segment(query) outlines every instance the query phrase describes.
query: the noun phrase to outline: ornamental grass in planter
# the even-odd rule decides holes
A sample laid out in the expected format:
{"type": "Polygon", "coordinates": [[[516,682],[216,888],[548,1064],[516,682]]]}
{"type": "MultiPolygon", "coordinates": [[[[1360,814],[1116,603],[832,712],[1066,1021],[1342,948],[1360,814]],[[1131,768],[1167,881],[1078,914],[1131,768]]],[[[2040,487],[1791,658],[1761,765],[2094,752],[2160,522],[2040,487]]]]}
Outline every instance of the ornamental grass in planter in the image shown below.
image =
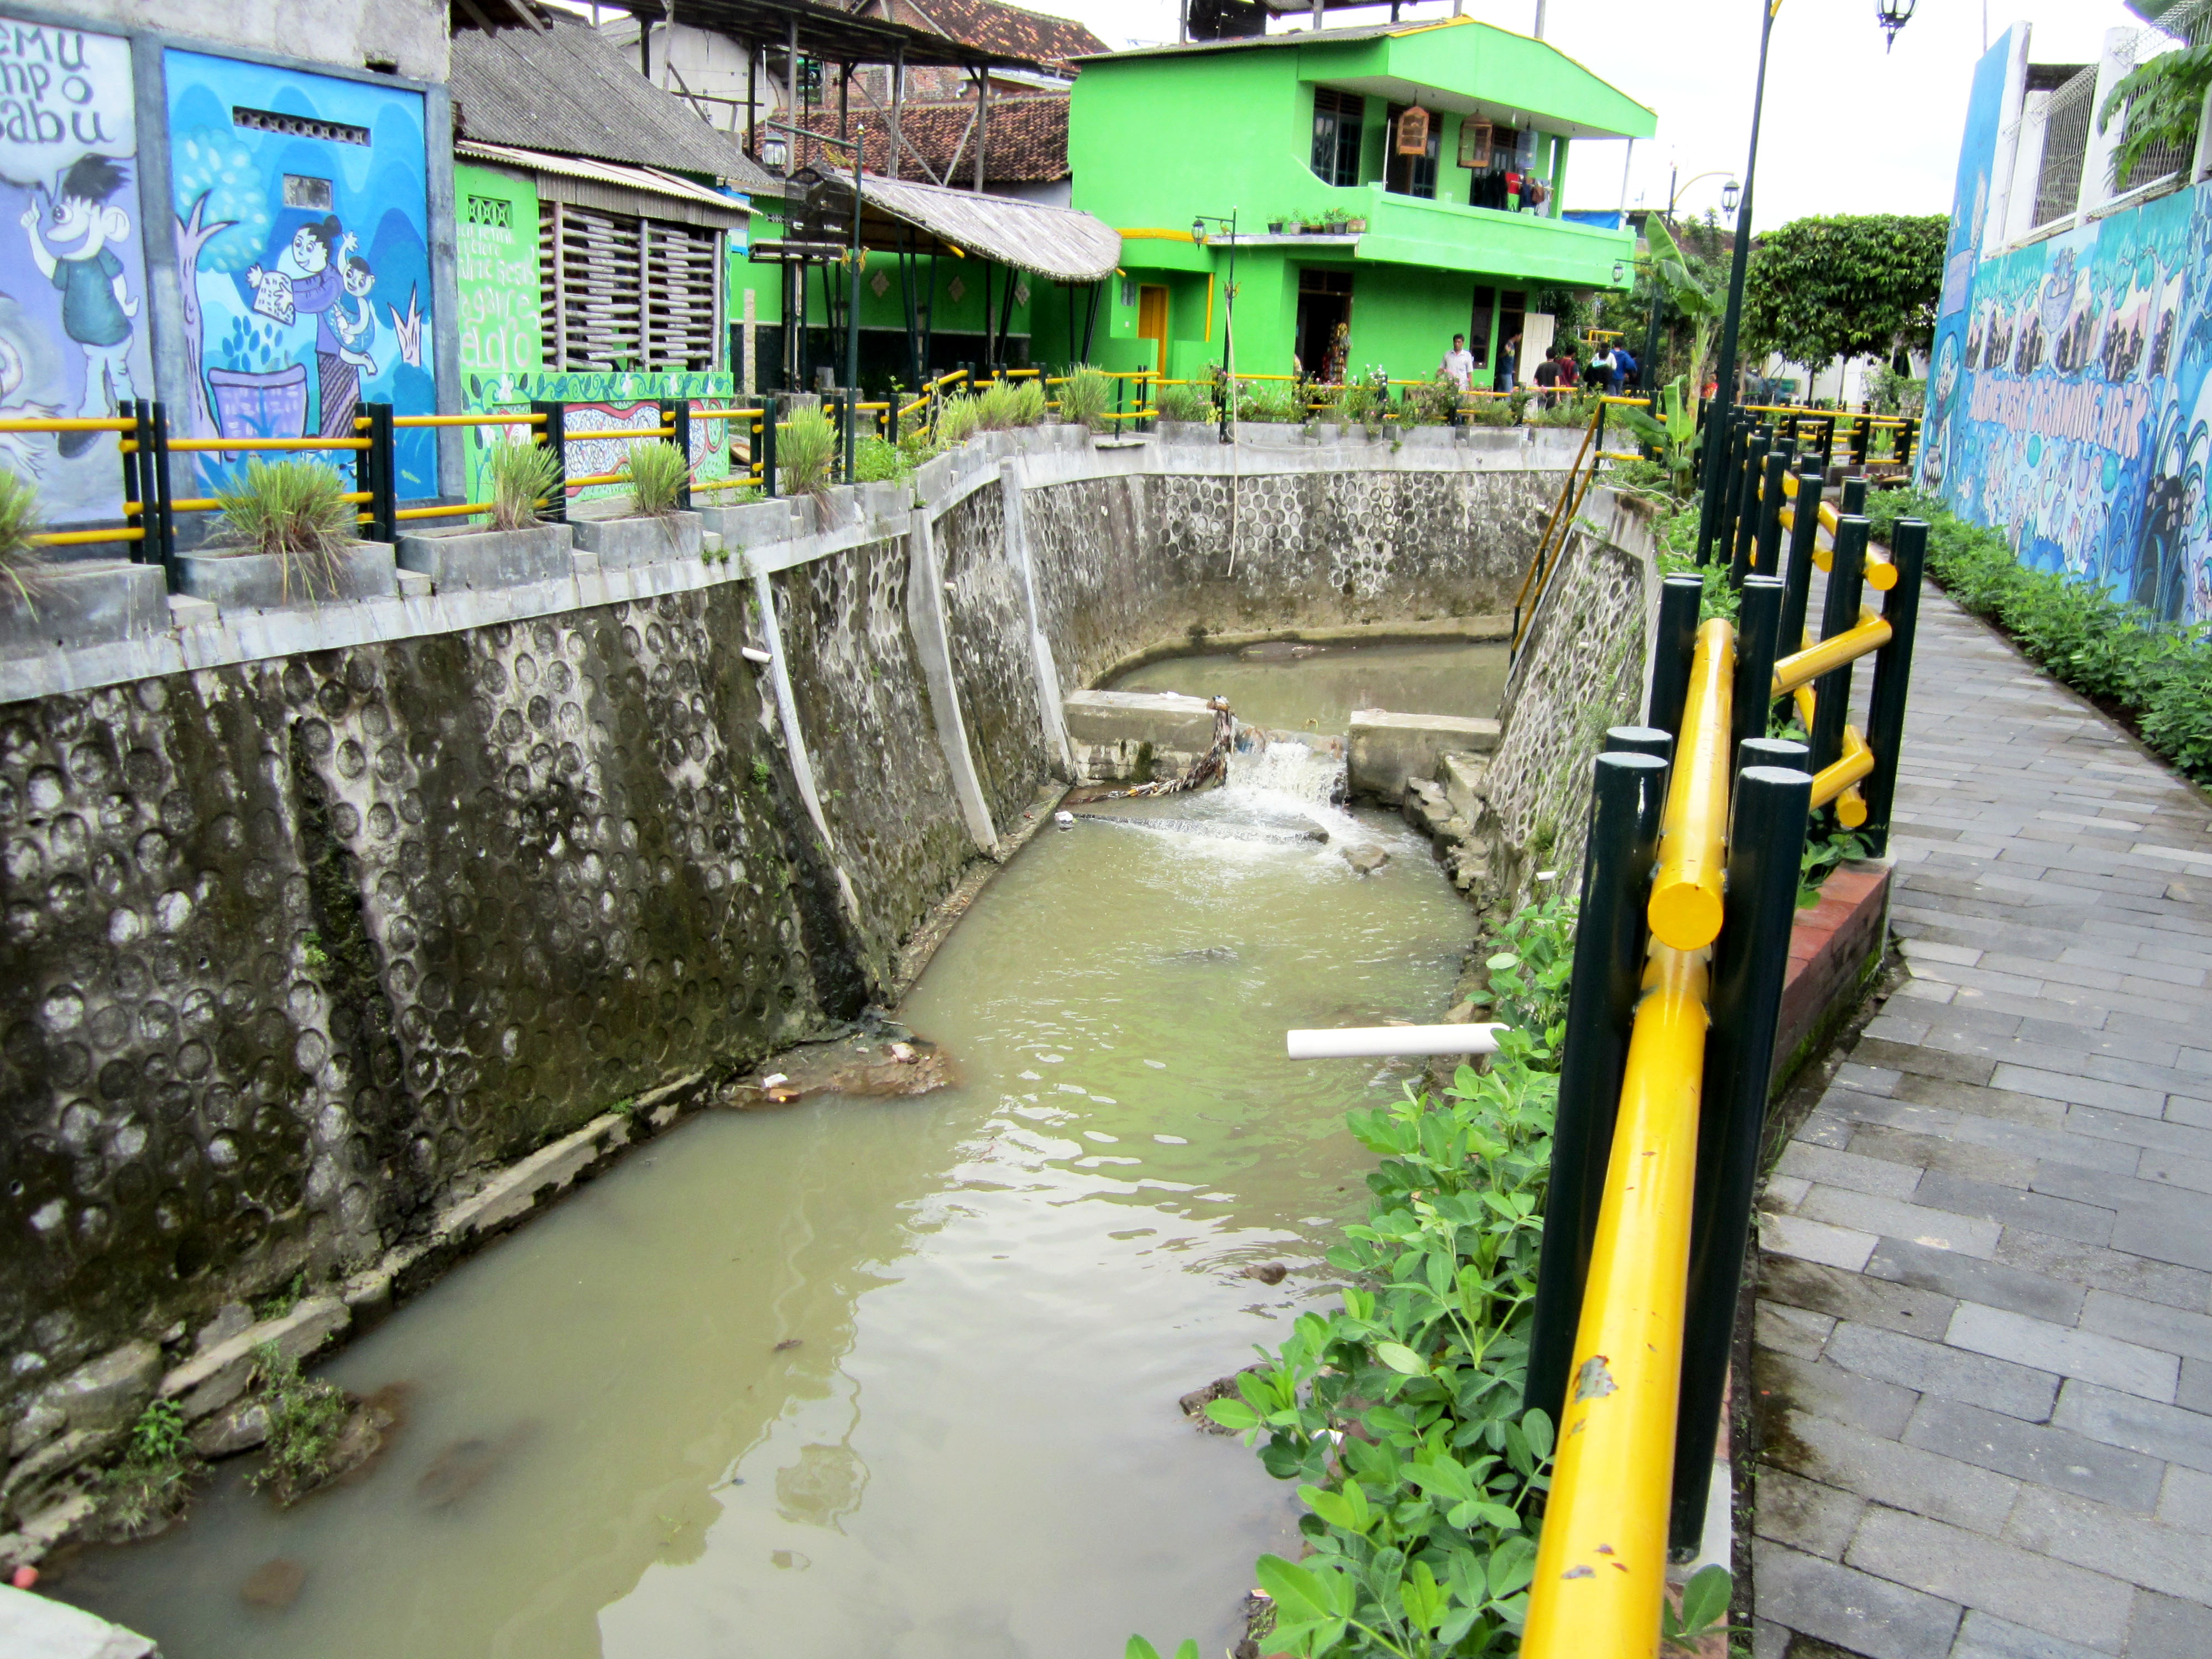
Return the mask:
{"type": "Polygon", "coordinates": [[[1073,368],[1060,386],[1060,413],[1062,422],[1085,426],[1093,431],[1106,430],[1109,424],[1102,418],[1113,396],[1112,380],[1106,374],[1092,367],[1083,366],[1073,368]]]}
{"type": "Polygon", "coordinates": [[[634,444],[627,459],[623,474],[630,488],[635,516],[665,518],[676,514],[689,473],[688,459],[673,443],[663,439],[634,444]]]}
{"type": "Polygon", "coordinates": [[[345,586],[344,558],[358,540],[358,519],[343,478],[330,465],[310,459],[266,463],[250,455],[245,461],[243,478],[215,490],[224,526],[212,551],[222,556],[255,556],[276,561],[281,602],[291,604],[296,592],[307,598],[334,596],[345,586]]]}
{"type": "Polygon", "coordinates": [[[397,556],[400,567],[430,575],[438,591],[487,589],[558,579],[573,574],[573,532],[566,524],[546,521],[545,509],[565,500],[559,457],[550,447],[525,440],[496,441],[483,451],[478,476],[490,510],[489,526],[477,519],[447,526],[426,524],[404,532],[398,539],[397,556]]]}
{"type": "Polygon", "coordinates": [[[46,527],[39,508],[36,486],[0,467],[0,600],[35,610],[32,592],[39,579],[45,556],[43,548],[34,539],[46,527]]]}
{"type": "Polygon", "coordinates": [[[481,474],[489,491],[493,529],[514,532],[534,528],[544,521],[542,511],[561,489],[562,461],[550,447],[531,441],[509,441],[496,442],[485,451],[481,474]]]}
{"type": "Polygon", "coordinates": [[[828,415],[817,409],[794,411],[788,420],[778,424],[776,449],[781,492],[787,496],[811,495],[819,500],[826,495],[833,473],[840,441],[836,425],[828,415]]]}

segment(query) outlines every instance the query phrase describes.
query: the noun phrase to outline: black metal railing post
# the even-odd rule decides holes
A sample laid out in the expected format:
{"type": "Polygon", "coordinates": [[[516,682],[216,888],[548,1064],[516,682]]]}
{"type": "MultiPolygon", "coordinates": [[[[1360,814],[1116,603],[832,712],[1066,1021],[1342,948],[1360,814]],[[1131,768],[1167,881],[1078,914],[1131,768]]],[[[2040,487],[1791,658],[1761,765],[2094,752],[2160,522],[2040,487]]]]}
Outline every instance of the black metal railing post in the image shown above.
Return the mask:
{"type": "Polygon", "coordinates": [[[158,514],[159,560],[174,587],[176,550],[173,485],[170,474],[169,438],[166,404],[158,398],[150,404],[152,447],[145,458],[150,469],[149,487],[153,489],[158,514]]]}
{"type": "Polygon", "coordinates": [[[363,539],[380,542],[395,542],[398,535],[396,464],[392,406],[386,403],[362,403],[357,413],[367,421],[367,448],[355,452],[356,490],[367,492],[366,521],[360,526],[363,539]]]}
{"type": "Polygon", "coordinates": [[[1668,765],[1650,755],[1606,753],[1595,761],[1591,819],[1587,839],[1534,1316],[1522,1404],[1559,1419],[1598,1219],[1647,939],[1645,910],[1656,856],[1668,765]]]}
{"type": "Polygon", "coordinates": [[[1820,441],[1820,465],[1824,478],[1828,469],[1833,465],[1833,455],[1837,423],[1836,418],[1832,412],[1824,421],[1820,441]]]}
{"type": "Polygon", "coordinates": [[[1781,515],[1785,503],[1784,481],[1793,453],[1789,442],[1780,442],[1765,456],[1760,489],[1760,508],[1752,570],[1763,574],[1779,575],[1782,541],[1781,515]]]}
{"type": "Polygon", "coordinates": [[[1872,423],[1869,416],[1861,413],[1855,420],[1850,447],[1850,465],[1854,472],[1863,472],[1867,462],[1872,431],[1872,423]]]}
{"type": "Polygon", "coordinates": [[[1602,752],[1648,755],[1671,763],[1674,739],[1673,733],[1656,726],[1636,725],[1622,725],[1607,728],[1602,752]]]}
{"type": "MultiPolygon", "coordinates": [[[[1845,632],[1856,623],[1863,596],[1863,559],[1870,526],[1863,516],[1853,515],[1838,518],[1822,616],[1821,640],[1826,641],[1845,632]]],[[[1853,665],[1847,663],[1814,681],[1815,713],[1810,733],[1811,769],[1817,772],[1840,758],[1844,727],[1848,719],[1853,665]]]]}
{"type": "Polygon", "coordinates": [[[1864,514],[1870,485],[1869,480],[1863,476],[1854,476],[1843,481],[1838,506],[1838,515],[1860,515],[1864,514]]]}
{"type": "Polygon", "coordinates": [[[1770,447],[1770,435],[1764,426],[1756,429],[1747,445],[1739,488],[1733,535],[1729,549],[1729,579],[1732,586],[1741,587],[1742,579],[1752,570],[1752,551],[1759,519],[1759,489],[1763,479],[1765,459],[1770,447]]]}
{"type": "Polygon", "coordinates": [[[1662,584],[1644,724],[1670,732],[1680,731],[1686,695],[1703,595],[1703,580],[1694,575],[1681,574],[1667,577],[1662,584]]]}
{"type": "Polygon", "coordinates": [[[130,562],[144,562],[154,559],[158,507],[149,465],[152,449],[150,406],[145,400],[118,400],[118,417],[131,423],[118,446],[126,527],[140,531],[139,539],[125,544],[130,562]]]}
{"type": "Polygon", "coordinates": [[[1765,736],[1773,700],[1771,692],[1785,592],[1784,581],[1771,575],[1753,574],[1746,578],[1741,589],[1736,644],[1735,677],[1732,694],[1732,745],[1765,736]]]}
{"type": "Polygon", "coordinates": [[[549,522],[562,522],[567,519],[567,501],[565,404],[557,400],[533,400],[528,407],[532,416],[543,416],[543,424],[534,428],[555,461],[554,474],[547,489],[546,505],[540,515],[549,522]]]}
{"type": "Polygon", "coordinates": [[[678,489],[676,505],[679,510],[689,510],[692,505],[690,471],[691,445],[690,441],[691,413],[689,399],[684,398],[659,400],[657,425],[672,434],[666,441],[673,444],[684,462],[684,471],[678,489]]]}
{"type": "Polygon", "coordinates": [[[1905,519],[1896,524],[1891,550],[1897,574],[1897,583],[1885,596],[1883,614],[1892,628],[1891,639],[1875,655],[1866,741],[1874,756],[1874,769],[1860,786],[1868,816],[1859,832],[1868,839],[1871,856],[1886,856],[1891,832],[1929,526],[1923,520],[1905,519]]]}
{"type": "Polygon", "coordinates": [[[1802,645],[1820,526],[1820,511],[1825,488],[1823,475],[1809,469],[1798,474],[1798,492],[1795,500],[1787,567],[1784,574],[1786,591],[1778,635],[1778,652],[1785,655],[1796,652],[1802,645]]]}
{"type": "Polygon", "coordinates": [[[1701,549],[1699,563],[1727,562],[1733,545],[1735,512],[1740,493],[1740,480],[1750,430],[1748,417],[1733,413],[1723,430],[1726,447],[1715,477],[1717,500],[1712,515],[1713,531],[1710,550],[1701,549]]]}
{"type": "Polygon", "coordinates": [[[1675,1547],[1694,1546],[1702,1534],[1716,1440],[1736,1322],[1739,1293],[1766,1117],[1776,1030],[1786,972],[1812,780],[1805,770],[1762,765],[1745,767],[1735,778],[1723,924],[1711,969],[1711,1012],[1699,1102],[1698,1172],[1693,1209],[1670,1532],[1675,1547]]]}

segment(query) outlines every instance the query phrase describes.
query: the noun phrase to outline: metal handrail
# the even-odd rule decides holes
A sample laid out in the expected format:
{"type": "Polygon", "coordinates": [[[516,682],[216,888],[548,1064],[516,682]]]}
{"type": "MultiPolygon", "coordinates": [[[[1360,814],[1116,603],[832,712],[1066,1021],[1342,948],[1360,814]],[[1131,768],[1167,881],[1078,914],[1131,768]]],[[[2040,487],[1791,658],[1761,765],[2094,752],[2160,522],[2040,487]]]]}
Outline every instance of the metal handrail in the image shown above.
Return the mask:
{"type": "Polygon", "coordinates": [[[1735,644],[1733,628],[1725,620],[1713,617],[1698,629],[1683,720],[1662,820],[1657,871],[1653,882],[1648,915],[1652,933],[1676,950],[1694,951],[1711,944],[1721,930],[1728,810],[1731,781],[1729,760],[1735,644]]]}
{"type": "Polygon", "coordinates": [[[1881,612],[1863,605],[1856,626],[1778,660],[1774,668],[1772,696],[1777,700],[1888,644],[1893,635],[1893,625],[1881,612]]]}

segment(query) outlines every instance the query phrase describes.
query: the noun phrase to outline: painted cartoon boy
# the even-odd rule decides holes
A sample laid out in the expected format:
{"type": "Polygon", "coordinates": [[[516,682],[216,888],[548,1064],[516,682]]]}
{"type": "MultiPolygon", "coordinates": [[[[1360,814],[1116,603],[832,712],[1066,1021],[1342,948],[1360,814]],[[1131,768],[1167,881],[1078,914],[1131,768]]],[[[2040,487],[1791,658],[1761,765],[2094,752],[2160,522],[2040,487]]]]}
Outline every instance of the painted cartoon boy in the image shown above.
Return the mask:
{"type": "MultiPolygon", "coordinates": [[[[128,180],[122,165],[106,157],[88,153],[64,172],[52,203],[50,231],[42,236],[37,204],[27,209],[20,222],[28,234],[31,253],[40,270],[62,293],[63,331],[82,349],[86,360],[85,394],[80,414],[87,418],[104,418],[135,395],[128,361],[137,301],[128,295],[122,262],[108,245],[126,240],[131,232],[128,214],[109,202],[128,180]]],[[[65,458],[88,447],[97,434],[77,432],[63,434],[58,448],[65,458]]]]}
{"type": "Polygon", "coordinates": [[[376,279],[368,260],[356,254],[347,258],[343,277],[344,294],[355,302],[353,315],[348,318],[342,301],[333,310],[334,325],[347,350],[341,355],[357,368],[373,374],[376,368],[371,349],[376,331],[374,308],[367,301],[376,279]]]}

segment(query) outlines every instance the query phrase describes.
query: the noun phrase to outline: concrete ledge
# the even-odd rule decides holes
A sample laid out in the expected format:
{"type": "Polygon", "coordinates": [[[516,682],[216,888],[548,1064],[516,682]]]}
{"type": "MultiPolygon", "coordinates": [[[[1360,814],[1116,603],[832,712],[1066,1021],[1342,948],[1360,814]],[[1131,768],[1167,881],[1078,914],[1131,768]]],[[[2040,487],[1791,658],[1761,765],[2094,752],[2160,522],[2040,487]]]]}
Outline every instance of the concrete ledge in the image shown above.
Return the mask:
{"type": "Polygon", "coordinates": [[[1891,870],[1887,862],[1853,862],[1832,872],[1821,887],[1819,904],[1796,912],[1792,929],[1789,964],[1775,1041],[1771,1086],[1779,1090],[1831,1033],[1838,1017],[1854,1004],[1867,969],[1880,955],[1885,940],[1891,870]]]}
{"type": "Polygon", "coordinates": [[[1354,711],[1350,720],[1347,784],[1354,799],[1371,799],[1394,805],[1402,804],[1410,781],[1433,779],[1444,756],[1454,753],[1489,753],[1497,746],[1500,730],[1498,720],[1483,718],[1404,714],[1368,708],[1354,711]]]}
{"type": "Polygon", "coordinates": [[[155,1659],[157,1646],[151,1640],[84,1611],[28,1591],[0,1585],[0,1651],[18,1659],[155,1659]]]}
{"type": "Polygon", "coordinates": [[[1144,781],[1177,772],[1213,744],[1214,716],[1202,698],[1172,693],[1104,691],[1079,691],[1063,699],[1063,719],[1082,781],[1144,781]]]}
{"type": "Polygon", "coordinates": [[[27,653],[122,640],[162,630],[169,625],[167,582],[160,566],[116,561],[81,561],[48,565],[28,580],[28,599],[7,579],[0,577],[0,653],[27,653]]]}
{"type": "Polygon", "coordinates": [[[276,555],[242,553],[188,553],[177,556],[178,587],[185,594],[212,602],[224,611],[287,608],[331,602],[390,597],[398,592],[395,550],[389,543],[355,542],[325,562],[313,559],[296,561],[288,575],[285,561],[276,555]]]}
{"type": "Polygon", "coordinates": [[[678,512],[663,515],[615,518],[580,517],[570,520],[576,548],[595,553],[602,571],[675,561],[698,561],[702,553],[703,525],[697,512],[678,512]]]}
{"type": "Polygon", "coordinates": [[[427,575],[439,590],[470,590],[551,580],[569,574],[573,568],[573,529],[564,522],[508,531],[462,528],[402,535],[397,544],[397,562],[402,570],[427,575]]]}

